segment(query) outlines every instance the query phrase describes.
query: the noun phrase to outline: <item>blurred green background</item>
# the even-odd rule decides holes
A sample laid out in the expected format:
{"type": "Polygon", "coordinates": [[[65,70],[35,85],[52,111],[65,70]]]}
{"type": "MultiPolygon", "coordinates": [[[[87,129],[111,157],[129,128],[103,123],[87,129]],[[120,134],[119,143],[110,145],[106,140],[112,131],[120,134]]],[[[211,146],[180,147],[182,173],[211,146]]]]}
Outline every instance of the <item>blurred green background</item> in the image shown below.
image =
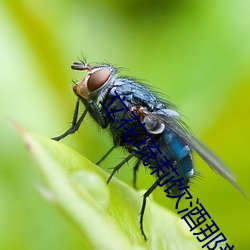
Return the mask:
{"type": "MultiPolygon", "coordinates": [[[[237,177],[239,184],[250,197],[249,177],[250,173],[249,153],[250,129],[249,131],[250,90],[250,1],[245,0],[175,1],[159,1],[133,0],[79,1],[39,0],[35,2],[27,1],[0,1],[0,10],[0,162],[0,249],[81,249],[82,237],[58,212],[39,195],[34,186],[39,182],[39,176],[18,134],[8,120],[8,116],[26,129],[50,137],[59,135],[69,127],[76,99],[72,91],[72,80],[80,79],[83,75],[70,69],[71,63],[82,55],[86,56],[89,62],[107,61],[118,66],[125,66],[124,74],[134,76],[143,79],[168,96],[179,108],[194,133],[225,161],[237,177]]],[[[250,249],[250,203],[229,184],[209,169],[201,160],[196,157],[196,167],[204,176],[195,180],[192,189],[193,196],[198,197],[211,216],[236,249],[250,249]]],[[[98,130],[89,117],[81,127],[80,132],[67,138],[63,142],[95,162],[111,147],[111,139],[102,131],[98,130]]],[[[162,190],[158,189],[152,198],[174,212],[174,202],[166,198],[162,190]]],[[[117,149],[102,165],[107,171],[121,160],[124,154],[117,149]]],[[[132,185],[132,163],[119,171],[117,177],[132,185]]],[[[142,167],[139,174],[139,187],[146,189],[153,181],[142,167]]]]}

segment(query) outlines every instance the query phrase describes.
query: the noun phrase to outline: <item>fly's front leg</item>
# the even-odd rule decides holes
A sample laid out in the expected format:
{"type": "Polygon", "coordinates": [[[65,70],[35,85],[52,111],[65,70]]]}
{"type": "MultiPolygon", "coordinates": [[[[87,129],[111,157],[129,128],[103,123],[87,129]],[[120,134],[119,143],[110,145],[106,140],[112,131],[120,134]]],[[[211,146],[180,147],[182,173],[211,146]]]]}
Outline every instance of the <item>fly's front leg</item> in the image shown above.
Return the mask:
{"type": "Polygon", "coordinates": [[[78,121],[77,118],[78,120],[79,104],[79,98],[76,103],[71,127],[64,133],[62,135],[52,138],[54,140],[58,141],[62,139],[70,134],[71,134],[77,131],[79,128],[82,122],[88,111],[89,107],[89,105],[86,106],[86,108],[80,117],[78,121]]]}
{"type": "Polygon", "coordinates": [[[91,108],[91,111],[94,115],[95,119],[100,126],[104,129],[107,127],[108,123],[106,116],[101,110],[96,103],[92,99],[91,101],[90,99],[89,104],[91,108]]]}

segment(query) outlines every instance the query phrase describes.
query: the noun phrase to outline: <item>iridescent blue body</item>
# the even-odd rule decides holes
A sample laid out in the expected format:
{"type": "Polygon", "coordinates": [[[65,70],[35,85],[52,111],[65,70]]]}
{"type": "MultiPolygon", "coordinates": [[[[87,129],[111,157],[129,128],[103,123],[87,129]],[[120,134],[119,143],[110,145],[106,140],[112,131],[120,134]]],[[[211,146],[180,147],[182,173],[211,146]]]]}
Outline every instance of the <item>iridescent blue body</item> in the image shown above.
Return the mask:
{"type": "MultiPolygon", "coordinates": [[[[171,123],[173,117],[178,117],[178,113],[173,110],[173,105],[166,103],[159,99],[149,90],[141,84],[127,78],[115,78],[101,89],[91,94],[91,100],[96,102],[101,101],[106,108],[110,111],[118,110],[124,108],[124,107],[120,100],[115,93],[116,92],[124,100],[124,104],[129,108],[112,114],[113,119],[111,119],[107,113],[102,107],[97,109],[90,109],[90,113],[97,123],[101,115],[104,121],[101,127],[105,128],[109,127],[109,131],[112,137],[115,146],[124,147],[129,153],[139,150],[132,144],[138,145],[141,141],[141,137],[145,139],[147,138],[147,134],[144,129],[140,127],[137,121],[127,123],[126,126],[129,130],[135,126],[137,127],[135,131],[141,135],[137,136],[131,133],[126,136],[127,140],[125,140],[124,135],[126,131],[122,128],[118,129],[123,122],[122,119],[131,120],[133,121],[132,111],[141,118],[141,122],[146,122],[145,118],[153,114],[160,117],[160,114],[166,124],[170,121],[171,123]],[[112,99],[112,105],[108,106],[112,99]],[[133,144],[127,142],[128,141],[133,141],[133,144]],[[166,113],[163,112],[165,109],[166,113]]],[[[158,145],[162,155],[158,154],[157,153],[157,149],[152,149],[157,156],[148,160],[149,166],[156,166],[156,161],[161,164],[160,159],[164,154],[169,159],[174,167],[176,167],[180,177],[184,178],[183,184],[187,187],[189,180],[194,174],[191,150],[187,143],[173,131],[166,126],[162,130],[158,131],[152,130],[148,130],[153,139],[154,143],[158,145]]],[[[175,185],[171,190],[172,195],[178,195],[180,192],[175,185]]],[[[145,158],[143,153],[136,153],[134,157],[144,160],[145,158]]],[[[172,181],[169,181],[166,185],[167,187],[173,185],[172,181]]],[[[167,176],[168,180],[174,173],[167,176]]]]}
{"type": "Polygon", "coordinates": [[[193,136],[188,130],[182,120],[174,105],[167,101],[160,98],[147,86],[127,77],[118,77],[115,68],[106,64],[102,65],[90,66],[83,62],[74,62],[71,68],[77,70],[84,70],[88,72],[85,77],[74,85],[73,89],[78,98],[76,105],[71,127],[63,134],[52,139],[57,141],[78,130],[87,113],[89,113],[99,126],[103,129],[107,129],[112,137],[114,146],[108,152],[101,160],[102,160],[116,147],[121,147],[127,150],[129,154],[122,162],[115,167],[107,182],[108,183],[117,170],[133,157],[138,158],[134,167],[134,185],[135,183],[136,171],[141,163],[152,169],[158,164],[162,165],[162,154],[171,163],[172,171],[168,171],[169,165],[163,165],[163,172],[169,172],[169,175],[160,175],[156,172],[157,181],[151,186],[143,196],[143,201],[140,216],[140,228],[145,240],[146,236],[143,229],[143,216],[146,204],[146,198],[152,193],[159,183],[166,188],[171,195],[176,196],[181,194],[183,190],[174,185],[172,177],[177,174],[182,180],[182,186],[188,186],[189,183],[195,172],[192,157],[192,151],[194,151],[216,172],[228,181],[244,195],[245,195],[236,183],[236,179],[232,173],[223,162],[219,159],[202,143],[193,136]],[[143,150],[146,146],[151,148],[153,157],[145,159],[145,155],[143,150]],[[80,101],[85,105],[85,111],[78,117],[80,101]],[[139,146],[144,139],[144,148],[139,146]],[[145,124],[146,130],[140,125],[145,124]],[[147,138],[150,134],[150,140],[147,138]],[[120,101],[123,100],[124,104],[120,101]]]}

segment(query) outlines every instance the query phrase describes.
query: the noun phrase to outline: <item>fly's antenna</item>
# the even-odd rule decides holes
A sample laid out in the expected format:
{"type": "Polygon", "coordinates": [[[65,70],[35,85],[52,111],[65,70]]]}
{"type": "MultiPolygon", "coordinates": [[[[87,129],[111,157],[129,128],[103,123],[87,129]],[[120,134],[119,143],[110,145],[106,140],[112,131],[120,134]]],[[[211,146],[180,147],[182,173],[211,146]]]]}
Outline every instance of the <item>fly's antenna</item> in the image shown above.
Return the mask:
{"type": "Polygon", "coordinates": [[[87,63],[81,62],[76,61],[72,63],[74,64],[71,65],[71,69],[76,70],[89,70],[90,68],[87,63]]]}

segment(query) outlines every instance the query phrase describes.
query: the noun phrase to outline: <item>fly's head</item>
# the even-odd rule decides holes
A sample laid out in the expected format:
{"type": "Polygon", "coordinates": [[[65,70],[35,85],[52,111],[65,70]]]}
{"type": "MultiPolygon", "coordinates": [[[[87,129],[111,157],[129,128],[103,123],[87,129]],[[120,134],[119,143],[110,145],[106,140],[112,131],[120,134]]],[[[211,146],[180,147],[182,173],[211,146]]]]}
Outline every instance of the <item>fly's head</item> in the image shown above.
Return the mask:
{"type": "Polygon", "coordinates": [[[86,100],[93,99],[97,98],[102,92],[105,87],[111,83],[112,83],[116,75],[115,69],[112,67],[108,65],[93,66],[89,66],[88,64],[81,62],[74,62],[71,67],[72,69],[77,70],[86,70],[87,72],[86,76],[83,79],[76,83],[73,89],[76,95],[82,99],[86,100]]]}

